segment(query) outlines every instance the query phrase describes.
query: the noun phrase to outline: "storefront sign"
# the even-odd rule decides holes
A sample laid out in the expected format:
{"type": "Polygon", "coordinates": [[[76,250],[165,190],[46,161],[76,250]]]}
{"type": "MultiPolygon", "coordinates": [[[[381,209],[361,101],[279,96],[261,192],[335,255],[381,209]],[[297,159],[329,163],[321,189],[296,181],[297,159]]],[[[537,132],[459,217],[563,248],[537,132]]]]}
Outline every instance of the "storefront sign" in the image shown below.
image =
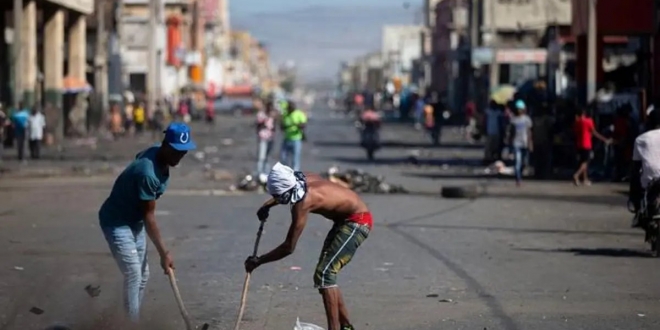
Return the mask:
{"type": "Polygon", "coordinates": [[[506,50],[498,50],[496,54],[496,62],[502,64],[502,63],[511,64],[515,64],[546,63],[547,57],[547,50],[543,49],[510,49],[506,50]]]}

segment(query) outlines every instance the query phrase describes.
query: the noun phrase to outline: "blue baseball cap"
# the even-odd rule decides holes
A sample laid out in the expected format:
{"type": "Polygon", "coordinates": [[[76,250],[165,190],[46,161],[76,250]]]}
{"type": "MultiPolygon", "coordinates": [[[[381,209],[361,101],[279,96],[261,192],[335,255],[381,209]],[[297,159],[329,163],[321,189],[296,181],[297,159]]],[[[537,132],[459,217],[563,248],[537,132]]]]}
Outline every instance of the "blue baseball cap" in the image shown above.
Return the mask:
{"type": "Polygon", "coordinates": [[[522,109],[521,110],[526,108],[525,102],[521,100],[517,100],[515,103],[515,107],[518,109],[522,109]]]}
{"type": "Polygon", "coordinates": [[[196,145],[193,141],[191,137],[190,130],[189,126],[184,123],[176,122],[172,122],[167,128],[164,132],[165,133],[165,137],[164,141],[174,148],[175,150],[182,151],[190,151],[196,149],[196,145]]]}

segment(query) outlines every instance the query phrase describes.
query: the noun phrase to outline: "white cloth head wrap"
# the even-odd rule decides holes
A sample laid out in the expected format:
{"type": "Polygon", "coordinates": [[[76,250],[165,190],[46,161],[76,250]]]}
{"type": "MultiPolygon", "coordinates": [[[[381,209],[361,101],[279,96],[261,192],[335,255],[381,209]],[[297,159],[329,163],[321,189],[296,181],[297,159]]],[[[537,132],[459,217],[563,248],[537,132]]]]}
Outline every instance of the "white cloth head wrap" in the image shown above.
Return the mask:
{"type": "Polygon", "coordinates": [[[289,167],[278,162],[272,168],[268,176],[267,183],[267,187],[269,194],[274,195],[280,195],[288,191],[294,187],[296,183],[296,181],[293,169],[289,167]]]}
{"type": "Polygon", "coordinates": [[[306,192],[306,180],[304,175],[300,172],[296,172],[289,167],[278,162],[278,163],[273,166],[268,176],[267,183],[267,189],[269,194],[281,197],[280,203],[285,204],[287,203],[294,204],[303,199],[306,192]]]}

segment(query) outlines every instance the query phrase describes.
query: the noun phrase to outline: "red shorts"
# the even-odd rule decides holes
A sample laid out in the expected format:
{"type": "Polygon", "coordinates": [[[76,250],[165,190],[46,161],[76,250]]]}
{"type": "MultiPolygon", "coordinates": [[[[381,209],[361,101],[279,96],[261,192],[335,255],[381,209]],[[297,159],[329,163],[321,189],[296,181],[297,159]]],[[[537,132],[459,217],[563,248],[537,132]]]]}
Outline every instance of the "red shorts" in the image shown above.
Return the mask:
{"type": "Polygon", "coordinates": [[[373,224],[373,218],[371,213],[369,212],[365,212],[361,213],[356,213],[350,216],[345,220],[347,221],[356,223],[360,225],[364,225],[368,227],[371,231],[373,224]]]}

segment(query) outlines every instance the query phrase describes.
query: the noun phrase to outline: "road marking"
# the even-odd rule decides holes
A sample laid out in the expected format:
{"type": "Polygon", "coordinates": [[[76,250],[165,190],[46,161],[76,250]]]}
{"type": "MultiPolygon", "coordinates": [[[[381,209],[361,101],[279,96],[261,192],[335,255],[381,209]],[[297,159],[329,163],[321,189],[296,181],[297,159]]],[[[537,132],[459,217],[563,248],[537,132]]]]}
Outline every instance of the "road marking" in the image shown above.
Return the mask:
{"type": "Polygon", "coordinates": [[[167,192],[167,195],[182,196],[240,196],[245,194],[241,191],[233,191],[216,189],[196,190],[191,189],[187,190],[171,190],[167,192]]]}

